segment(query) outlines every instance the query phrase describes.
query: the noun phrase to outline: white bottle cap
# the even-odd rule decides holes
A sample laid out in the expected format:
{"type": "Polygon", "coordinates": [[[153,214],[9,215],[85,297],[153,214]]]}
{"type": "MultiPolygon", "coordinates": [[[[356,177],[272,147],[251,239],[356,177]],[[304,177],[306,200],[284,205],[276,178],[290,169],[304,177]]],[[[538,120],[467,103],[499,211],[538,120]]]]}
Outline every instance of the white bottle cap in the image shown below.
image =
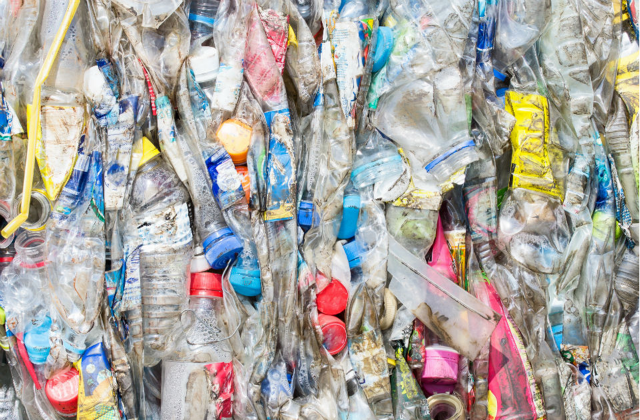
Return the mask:
{"type": "Polygon", "coordinates": [[[202,246],[197,246],[191,261],[190,268],[190,273],[195,273],[207,271],[211,269],[211,267],[205,258],[204,251],[202,246]]]}
{"type": "Polygon", "coordinates": [[[219,65],[219,56],[216,48],[207,46],[201,46],[194,51],[190,56],[190,66],[195,75],[196,82],[201,83],[208,82],[214,80],[217,76],[219,65]]]}

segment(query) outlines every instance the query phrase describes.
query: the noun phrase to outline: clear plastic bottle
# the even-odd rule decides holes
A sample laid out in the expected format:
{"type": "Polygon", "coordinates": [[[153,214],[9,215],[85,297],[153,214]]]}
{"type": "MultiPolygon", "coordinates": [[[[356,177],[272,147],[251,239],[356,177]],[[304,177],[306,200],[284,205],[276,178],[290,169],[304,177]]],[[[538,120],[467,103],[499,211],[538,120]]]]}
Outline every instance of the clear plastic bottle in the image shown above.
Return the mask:
{"type": "Polygon", "coordinates": [[[161,158],[160,153],[149,141],[144,139],[143,154],[136,177],[133,183],[131,195],[131,206],[140,237],[143,245],[140,254],[140,270],[143,324],[143,330],[145,345],[145,366],[153,366],[172,349],[174,336],[180,325],[180,316],[186,304],[186,275],[190,261],[193,241],[188,211],[189,193],[171,167],[161,158]]]}
{"type": "MultiPolygon", "coordinates": [[[[169,356],[163,360],[162,409],[162,419],[195,418],[204,418],[211,403],[207,375],[211,372],[206,366],[214,364],[219,372],[231,366],[232,352],[230,344],[226,338],[228,334],[224,325],[225,311],[223,299],[221,275],[209,272],[193,273],[191,283],[189,307],[195,317],[194,322],[169,356]]],[[[226,419],[224,411],[219,419],[226,419]]]]}
{"type": "Polygon", "coordinates": [[[378,181],[387,178],[399,176],[403,172],[402,159],[394,144],[382,136],[378,131],[370,133],[363,143],[359,145],[353,164],[353,168],[351,174],[351,180],[355,187],[360,189],[366,186],[374,184],[378,181]]]}
{"type": "Polygon", "coordinates": [[[219,205],[223,203],[230,205],[222,201],[215,202],[214,193],[218,191],[218,197],[228,199],[230,195],[237,200],[244,198],[244,192],[240,184],[241,194],[237,191],[238,187],[230,192],[224,191],[225,187],[239,184],[239,176],[232,165],[225,171],[219,170],[214,172],[217,176],[213,182],[219,181],[220,187],[216,184],[212,191],[204,167],[197,155],[197,145],[193,144],[178,123],[177,137],[185,164],[188,180],[188,187],[191,195],[195,216],[195,226],[200,237],[203,241],[204,254],[210,266],[216,269],[222,269],[227,265],[228,261],[241,251],[242,245],[235,234],[228,227],[219,205]],[[234,178],[227,179],[227,170],[232,170],[234,178]]]}
{"type": "Polygon", "coordinates": [[[213,37],[213,27],[217,11],[220,4],[220,0],[192,0],[189,12],[189,21],[191,32],[191,40],[192,44],[197,42],[201,43],[207,39],[213,37]]]}

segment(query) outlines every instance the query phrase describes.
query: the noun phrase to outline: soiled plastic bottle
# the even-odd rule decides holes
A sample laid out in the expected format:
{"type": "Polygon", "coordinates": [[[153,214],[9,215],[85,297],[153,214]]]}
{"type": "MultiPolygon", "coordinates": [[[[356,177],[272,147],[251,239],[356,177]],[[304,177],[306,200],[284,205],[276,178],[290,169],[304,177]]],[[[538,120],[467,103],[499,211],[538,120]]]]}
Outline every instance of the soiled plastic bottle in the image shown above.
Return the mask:
{"type": "Polygon", "coordinates": [[[171,167],[161,158],[160,153],[148,140],[144,139],[144,151],[132,189],[131,198],[131,206],[143,246],[140,253],[140,271],[142,302],[143,330],[145,345],[145,365],[154,366],[162,356],[171,350],[173,345],[173,336],[179,326],[180,315],[186,304],[186,274],[190,261],[193,241],[188,209],[189,193],[171,167]]]}

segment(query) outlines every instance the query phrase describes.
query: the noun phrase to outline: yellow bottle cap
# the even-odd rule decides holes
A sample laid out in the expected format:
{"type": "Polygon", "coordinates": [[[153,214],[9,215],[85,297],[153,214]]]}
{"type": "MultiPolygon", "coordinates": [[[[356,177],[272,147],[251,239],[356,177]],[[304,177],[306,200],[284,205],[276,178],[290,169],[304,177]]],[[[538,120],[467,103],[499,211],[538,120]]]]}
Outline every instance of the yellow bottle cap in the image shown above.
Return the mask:
{"type": "Polygon", "coordinates": [[[230,156],[235,165],[240,165],[245,164],[247,155],[251,140],[252,128],[243,122],[234,119],[230,119],[221,124],[216,134],[222,144],[230,156]]]}
{"type": "Polygon", "coordinates": [[[143,154],[138,166],[138,168],[142,167],[146,163],[153,158],[161,152],[153,145],[153,143],[145,137],[143,137],[143,154]]]}

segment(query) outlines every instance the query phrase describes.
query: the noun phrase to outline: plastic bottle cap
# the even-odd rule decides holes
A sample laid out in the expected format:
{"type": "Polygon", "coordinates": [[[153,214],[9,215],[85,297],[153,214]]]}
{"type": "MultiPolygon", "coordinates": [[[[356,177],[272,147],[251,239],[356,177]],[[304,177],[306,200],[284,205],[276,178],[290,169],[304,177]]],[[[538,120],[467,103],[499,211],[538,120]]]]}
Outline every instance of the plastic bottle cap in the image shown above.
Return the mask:
{"type": "Polygon", "coordinates": [[[141,167],[161,152],[154,146],[152,142],[145,137],[144,136],[142,140],[143,144],[143,154],[138,166],[139,169],[141,167]]]}
{"type": "Polygon", "coordinates": [[[197,273],[192,273],[191,276],[190,296],[215,297],[223,297],[222,288],[222,277],[220,274],[211,272],[201,272],[197,273]]]}
{"type": "Polygon", "coordinates": [[[345,195],[343,202],[343,211],[341,223],[337,238],[340,239],[348,239],[354,237],[356,233],[361,203],[360,195],[345,195]]]}
{"type": "Polygon", "coordinates": [[[230,272],[229,280],[237,294],[245,296],[256,296],[261,294],[261,283],[260,270],[247,270],[234,266],[230,272]]]}
{"type": "Polygon", "coordinates": [[[394,44],[394,37],[392,29],[384,26],[379,26],[377,32],[377,39],[372,72],[378,72],[386,63],[393,50],[394,44]]]}
{"type": "Polygon", "coordinates": [[[355,267],[360,266],[362,262],[361,257],[364,252],[358,243],[354,240],[353,240],[343,245],[343,248],[346,254],[349,261],[349,266],[352,270],[355,267]]]}
{"type": "Polygon", "coordinates": [[[323,334],[323,345],[331,355],[335,355],[345,348],[347,341],[346,327],[343,321],[334,316],[323,314],[318,314],[318,321],[321,327],[323,334]]]}
{"type": "Polygon", "coordinates": [[[245,193],[247,201],[248,203],[250,200],[250,177],[248,169],[246,166],[238,166],[237,165],[236,170],[240,176],[242,187],[245,193]]]}
{"type": "Polygon", "coordinates": [[[189,56],[189,63],[192,71],[193,71],[196,82],[201,84],[215,79],[217,76],[219,68],[219,55],[216,48],[208,46],[201,46],[189,56]]]}
{"type": "Polygon", "coordinates": [[[234,258],[238,253],[242,251],[243,247],[241,242],[229,228],[225,228],[213,233],[204,240],[203,245],[206,260],[213,269],[224,269],[230,259],[234,258]]]}
{"type": "Polygon", "coordinates": [[[310,228],[312,224],[313,212],[313,203],[309,201],[300,201],[298,213],[298,224],[305,230],[310,228]]]}
{"type": "Polygon", "coordinates": [[[222,144],[230,156],[235,165],[240,165],[245,164],[247,155],[251,140],[252,128],[240,121],[234,119],[230,119],[222,123],[216,134],[222,144]]]}
{"type": "Polygon", "coordinates": [[[192,258],[190,265],[190,273],[194,273],[207,271],[211,269],[211,267],[207,261],[204,254],[204,250],[202,246],[197,246],[195,249],[194,255],[192,258]]]}
{"type": "Polygon", "coordinates": [[[344,311],[347,305],[348,299],[348,292],[343,284],[337,280],[332,280],[327,287],[324,288],[321,292],[317,294],[316,301],[318,311],[330,315],[335,315],[344,311]]]}
{"type": "Polygon", "coordinates": [[[62,414],[67,415],[75,414],[77,411],[79,383],[79,372],[73,367],[67,370],[61,371],[55,374],[46,382],[45,391],[47,397],[55,410],[62,414]]]}

